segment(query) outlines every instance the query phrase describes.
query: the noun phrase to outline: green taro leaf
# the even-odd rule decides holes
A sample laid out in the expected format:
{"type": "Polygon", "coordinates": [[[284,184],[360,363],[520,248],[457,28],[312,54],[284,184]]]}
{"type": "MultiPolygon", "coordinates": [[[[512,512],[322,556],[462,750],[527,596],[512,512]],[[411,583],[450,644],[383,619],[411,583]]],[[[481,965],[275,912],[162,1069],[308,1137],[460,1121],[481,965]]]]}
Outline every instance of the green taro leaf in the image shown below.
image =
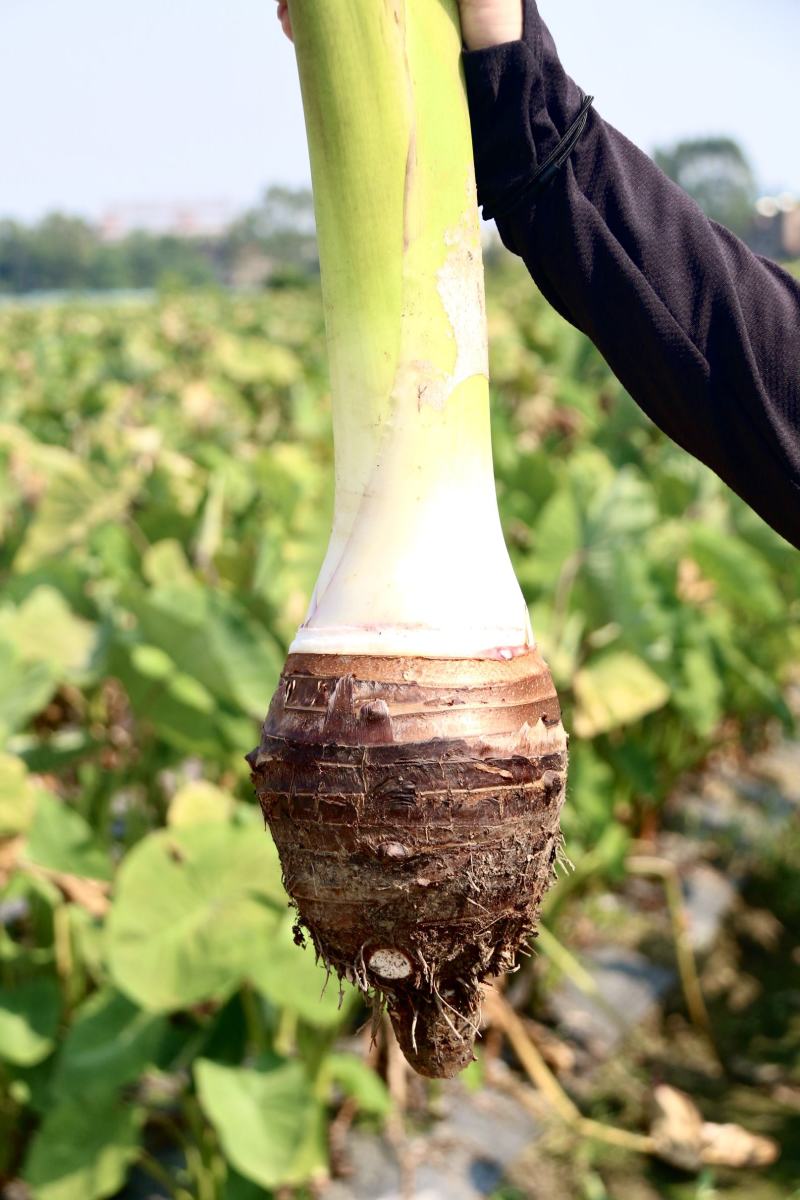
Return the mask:
{"type": "Polygon", "coordinates": [[[41,977],[28,980],[19,984],[0,988],[0,1058],[21,1066],[31,1066],[43,1060],[52,1049],[60,1017],[61,1005],[60,993],[56,980],[51,977],[41,977]]]}
{"type": "Polygon", "coordinates": [[[723,684],[710,645],[698,644],[687,648],[680,660],[682,683],[674,690],[673,701],[676,707],[696,731],[703,736],[709,736],[722,715],[724,700],[723,684]]]}
{"type": "Polygon", "coordinates": [[[245,1178],[229,1166],[222,1194],[221,1200],[264,1200],[265,1192],[258,1184],[245,1178]]]}
{"type": "Polygon", "coordinates": [[[322,1111],[301,1063],[293,1062],[263,1071],[226,1067],[207,1059],[200,1059],[195,1066],[195,1077],[201,1106],[217,1132],[227,1158],[242,1175],[266,1188],[302,1183],[325,1164],[324,1143],[319,1137],[322,1111]]]}
{"type": "Polygon", "coordinates": [[[301,947],[295,944],[292,931],[294,917],[287,913],[267,946],[262,947],[253,958],[248,975],[257,989],[276,1004],[289,1008],[309,1023],[319,1027],[330,1027],[340,1024],[357,993],[350,984],[342,983],[342,1000],[340,1005],[340,983],[334,974],[328,975],[324,967],[316,962],[312,946],[301,947]]]}
{"type": "Polygon", "coordinates": [[[23,662],[13,644],[0,639],[0,740],[24,727],[28,720],[44,708],[54,693],[57,681],[51,666],[41,661],[29,663],[23,662]]]}
{"type": "Polygon", "coordinates": [[[91,978],[97,981],[105,980],[107,973],[104,959],[105,941],[103,924],[84,909],[76,904],[72,904],[67,907],[70,931],[73,942],[75,957],[91,978]]]}
{"type": "Polygon", "coordinates": [[[24,763],[18,757],[0,753],[0,838],[21,833],[29,827],[34,815],[38,792],[33,782],[29,777],[24,763]]]}
{"type": "Polygon", "coordinates": [[[212,759],[227,742],[220,732],[221,713],[215,709],[214,697],[191,676],[180,673],[167,653],[158,647],[140,643],[133,647],[128,661],[121,653],[115,660],[115,669],[124,687],[132,708],[144,725],[152,728],[160,739],[184,752],[203,754],[212,759]]]}
{"type": "Polygon", "coordinates": [[[29,832],[24,853],[28,861],[51,870],[102,880],[111,879],[111,864],[107,852],[96,842],[92,829],[81,815],[55,796],[42,791],[38,798],[35,816],[29,832]]]}
{"type": "Polygon", "coordinates": [[[88,663],[96,638],[95,628],[91,623],[73,614],[60,592],[51,586],[43,585],[34,589],[16,609],[9,607],[0,613],[0,636],[14,645],[19,658],[26,663],[42,662],[48,665],[58,679],[69,677],[84,670],[88,663]]]}
{"type": "MultiPolygon", "coordinates": [[[[170,586],[154,589],[134,605],[144,642],[158,649],[172,660],[176,675],[185,687],[189,678],[213,706],[214,696],[226,701],[257,719],[262,718],[282,663],[274,637],[245,614],[236,601],[222,594],[191,587],[170,586]]],[[[202,708],[196,696],[186,696],[186,703],[202,708]]],[[[174,678],[169,684],[174,693],[177,685],[174,678]]]]}
{"type": "Polygon", "coordinates": [[[302,366],[296,355],[286,347],[269,343],[260,338],[243,338],[225,334],[217,342],[217,358],[227,377],[237,384],[259,384],[263,386],[285,387],[290,385],[302,376],[302,366]]]}
{"type": "Polygon", "coordinates": [[[103,1091],[112,1092],[122,1085],[136,1080],[146,1067],[155,1063],[168,1027],[166,1018],[143,1011],[114,989],[103,989],[85,1002],[77,1012],[59,1052],[52,1083],[54,1093],[59,1097],[69,1095],[76,1098],[88,1093],[103,1091]]]}
{"type": "Polygon", "coordinates": [[[570,749],[568,784],[569,804],[565,807],[564,816],[565,835],[569,838],[574,838],[583,845],[593,844],[613,819],[614,785],[614,774],[608,764],[596,752],[591,743],[579,741],[570,749]]]}
{"type": "Polygon", "coordinates": [[[175,793],[170,801],[167,816],[168,826],[177,827],[200,824],[207,822],[224,822],[230,819],[233,813],[235,804],[233,796],[205,780],[187,783],[175,793]]]}
{"type": "Polygon", "coordinates": [[[589,738],[636,721],[666,704],[670,695],[670,688],[643,660],[626,651],[616,651],[599,655],[576,673],[574,680],[576,706],[573,718],[573,728],[579,737],[589,738]]]}
{"type": "Polygon", "coordinates": [[[229,993],[249,973],[252,962],[269,950],[287,901],[280,882],[280,870],[273,842],[259,829],[208,823],[155,832],[144,839],[130,852],[119,871],[116,894],[107,923],[107,953],[112,978],[121,991],[149,1011],[171,1011],[229,993]]]}
{"type": "Polygon", "coordinates": [[[98,526],[118,520],[127,508],[133,488],[131,478],[103,487],[96,480],[89,465],[75,458],[62,464],[60,470],[50,478],[14,562],[14,568],[17,573],[29,572],[47,560],[63,553],[78,543],[84,543],[92,531],[98,526]]]}
{"type": "Polygon", "coordinates": [[[140,643],[132,646],[130,656],[133,667],[143,676],[147,679],[157,681],[167,680],[177,673],[173,661],[167,653],[158,647],[149,645],[145,643],[140,643]]]}
{"type": "Polygon", "coordinates": [[[714,583],[718,597],[735,611],[747,613],[762,623],[778,618],[784,610],[782,598],[773,580],[768,564],[759,552],[742,540],[707,526],[696,525],[691,528],[688,550],[704,575],[714,583]]]}
{"type": "Polygon", "coordinates": [[[520,572],[521,582],[553,589],[564,572],[574,572],[576,564],[575,558],[582,550],[582,532],[580,515],[573,491],[567,486],[563,486],[549,496],[538,517],[534,532],[534,548],[523,564],[520,572]]]}
{"type": "Polygon", "coordinates": [[[335,1052],[329,1054],[324,1061],[323,1070],[328,1077],[339,1085],[342,1091],[356,1100],[360,1109],[364,1112],[386,1117],[391,1110],[392,1104],[389,1092],[383,1081],[370,1066],[361,1059],[352,1054],[335,1052]]]}
{"type": "Polygon", "coordinates": [[[164,539],[149,546],[142,558],[142,571],[146,580],[155,586],[179,585],[183,587],[196,587],[196,582],[182,545],[175,539],[164,539]]]}
{"type": "Polygon", "coordinates": [[[33,1200],[101,1200],[116,1193],[125,1181],[129,1165],[137,1155],[140,1129],[144,1118],[144,1110],[87,1091],[78,1102],[73,1098],[56,1105],[48,1111],[30,1146],[23,1171],[23,1177],[31,1189],[33,1200]]]}

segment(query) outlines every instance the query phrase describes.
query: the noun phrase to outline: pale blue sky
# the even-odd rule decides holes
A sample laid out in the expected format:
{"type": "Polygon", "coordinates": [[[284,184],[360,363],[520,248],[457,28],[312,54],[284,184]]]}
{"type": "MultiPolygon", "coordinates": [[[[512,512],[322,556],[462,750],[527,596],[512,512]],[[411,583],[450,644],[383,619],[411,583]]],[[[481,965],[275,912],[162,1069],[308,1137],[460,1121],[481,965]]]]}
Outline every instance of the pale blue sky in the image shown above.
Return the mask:
{"type": "MultiPolygon", "coordinates": [[[[274,0],[0,0],[0,214],[31,218],[53,208],[95,215],[118,202],[226,199],[235,209],[253,203],[268,182],[302,183],[308,176],[299,94],[291,50],[278,33],[274,0]]],[[[645,149],[688,135],[725,132],[739,138],[752,158],[764,190],[800,190],[800,143],[796,83],[800,45],[800,0],[540,0],[540,8],[553,29],[564,64],[585,90],[594,93],[598,110],[645,149]]]]}

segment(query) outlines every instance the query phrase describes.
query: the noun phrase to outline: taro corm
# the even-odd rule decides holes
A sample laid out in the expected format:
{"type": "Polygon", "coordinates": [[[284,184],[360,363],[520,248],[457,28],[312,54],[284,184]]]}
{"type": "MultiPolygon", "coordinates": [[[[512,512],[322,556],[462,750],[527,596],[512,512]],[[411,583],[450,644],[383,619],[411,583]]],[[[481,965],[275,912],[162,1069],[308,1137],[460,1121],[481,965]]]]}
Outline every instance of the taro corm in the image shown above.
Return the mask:
{"type": "Polygon", "coordinates": [[[530,935],[559,850],[559,817],[566,779],[566,740],[551,676],[538,650],[502,536],[492,473],[483,278],[467,110],[460,72],[460,38],[455,0],[290,0],[310,150],[329,352],[336,462],[335,518],[329,546],[305,621],[296,635],[251,762],[257,792],[281,856],[286,888],[322,962],[387,1006],[399,1041],[414,1069],[428,1076],[451,1076],[469,1062],[480,1015],[481,981],[512,968],[516,953],[530,935]]]}

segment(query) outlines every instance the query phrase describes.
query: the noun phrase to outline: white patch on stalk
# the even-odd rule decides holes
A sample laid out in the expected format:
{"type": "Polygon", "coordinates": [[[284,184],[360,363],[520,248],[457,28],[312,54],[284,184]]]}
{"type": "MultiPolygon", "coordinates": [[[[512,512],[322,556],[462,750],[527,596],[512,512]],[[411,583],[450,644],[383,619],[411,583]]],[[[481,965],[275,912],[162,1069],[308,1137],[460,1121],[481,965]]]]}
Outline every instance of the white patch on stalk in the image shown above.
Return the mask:
{"type": "Polygon", "coordinates": [[[482,375],[488,379],[489,372],[484,290],[480,244],[469,216],[465,214],[464,220],[444,234],[444,240],[449,249],[446,260],[437,273],[437,289],[449,322],[456,345],[456,361],[452,372],[445,377],[442,387],[426,390],[423,401],[441,409],[447,399],[460,384],[475,375],[482,375]]]}
{"type": "Polygon", "coordinates": [[[411,963],[407,955],[397,949],[387,948],[379,948],[371,953],[367,963],[369,970],[385,979],[401,979],[406,978],[411,974],[412,968],[411,963]]]}
{"type": "Polygon", "coordinates": [[[450,327],[449,335],[455,341],[456,357],[452,372],[444,373],[431,362],[417,359],[401,362],[394,382],[393,395],[396,399],[411,394],[412,389],[416,390],[418,402],[439,411],[443,410],[449,398],[459,385],[477,374],[488,379],[489,371],[483,275],[480,241],[470,215],[467,211],[462,220],[444,233],[444,245],[449,248],[445,261],[436,274],[438,293],[450,327]]]}

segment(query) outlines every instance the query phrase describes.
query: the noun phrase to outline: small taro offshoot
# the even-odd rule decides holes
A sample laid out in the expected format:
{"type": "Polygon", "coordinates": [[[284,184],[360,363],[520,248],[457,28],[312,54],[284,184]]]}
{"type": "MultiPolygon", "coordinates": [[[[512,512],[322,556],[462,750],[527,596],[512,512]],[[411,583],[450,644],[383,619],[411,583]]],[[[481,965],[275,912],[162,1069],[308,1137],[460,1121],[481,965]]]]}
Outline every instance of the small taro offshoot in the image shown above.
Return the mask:
{"type": "Polygon", "coordinates": [[[336,467],[335,515],[331,539],[306,619],[296,636],[266,719],[260,746],[249,757],[258,794],[281,857],[285,884],[319,956],[334,971],[386,1002],[402,1050],[419,1073],[450,1076],[469,1062],[480,1014],[481,980],[507,970],[532,929],[556,859],[566,771],[566,740],[551,676],[533,641],[526,608],[501,533],[492,472],[482,266],[455,0],[290,0],[311,158],[331,377],[336,467]]]}

